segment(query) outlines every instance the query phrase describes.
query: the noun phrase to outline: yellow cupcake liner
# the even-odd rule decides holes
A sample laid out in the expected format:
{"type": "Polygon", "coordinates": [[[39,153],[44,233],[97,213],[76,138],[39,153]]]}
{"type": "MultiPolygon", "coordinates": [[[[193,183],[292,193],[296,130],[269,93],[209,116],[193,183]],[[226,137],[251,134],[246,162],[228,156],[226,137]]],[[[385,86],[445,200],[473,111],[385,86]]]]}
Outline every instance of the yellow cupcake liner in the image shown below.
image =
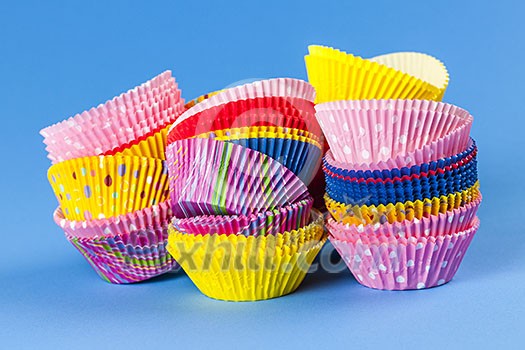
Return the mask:
{"type": "Polygon", "coordinates": [[[452,210],[478,199],[481,194],[479,190],[479,181],[471,187],[463,191],[439,197],[427,198],[422,200],[402,202],[393,204],[374,206],[369,206],[347,205],[343,203],[337,202],[325,194],[325,203],[328,211],[336,221],[347,224],[371,224],[389,222],[387,223],[401,222],[405,220],[421,219],[430,215],[435,215],[452,210]]]}
{"type": "Polygon", "coordinates": [[[124,148],[116,151],[111,152],[111,154],[129,156],[135,156],[153,158],[165,160],[166,158],[165,150],[166,148],[167,137],[168,131],[171,126],[171,123],[164,128],[142,140],[137,143],[131,144],[124,148]]]}
{"type": "Polygon", "coordinates": [[[249,127],[245,127],[217,130],[196,135],[194,138],[214,138],[215,140],[224,141],[251,138],[279,138],[297,140],[303,142],[307,142],[321,149],[322,149],[321,145],[319,142],[319,138],[310,132],[297,129],[271,126],[251,126],[249,127]]]}
{"type": "Polygon", "coordinates": [[[48,179],[57,198],[66,219],[78,221],[105,218],[126,214],[153,205],[163,202],[169,198],[168,174],[165,162],[159,159],[131,156],[95,156],[74,159],[62,162],[51,166],[48,171],[48,179]]]}
{"type": "Polygon", "coordinates": [[[449,75],[444,63],[432,56],[423,53],[413,52],[398,52],[396,53],[384,54],[370,59],[370,60],[403,72],[418,78],[431,84],[439,88],[440,92],[438,99],[442,100],[449,83],[449,75]]]}
{"type": "Polygon", "coordinates": [[[439,100],[441,92],[439,88],[418,78],[382,64],[343,52],[333,48],[315,45],[311,45],[309,49],[309,55],[305,56],[305,60],[309,81],[316,88],[316,103],[320,103],[341,100],[364,99],[416,99],[439,100]]]}
{"type": "Polygon", "coordinates": [[[210,235],[194,235],[181,233],[175,230],[170,225],[167,249],[170,253],[179,263],[201,292],[209,297],[222,300],[239,301],[249,301],[269,299],[281,296],[295,291],[302,281],[316,256],[327,239],[323,227],[324,219],[319,213],[316,220],[309,225],[298,230],[275,235],[264,236],[210,235]]]}

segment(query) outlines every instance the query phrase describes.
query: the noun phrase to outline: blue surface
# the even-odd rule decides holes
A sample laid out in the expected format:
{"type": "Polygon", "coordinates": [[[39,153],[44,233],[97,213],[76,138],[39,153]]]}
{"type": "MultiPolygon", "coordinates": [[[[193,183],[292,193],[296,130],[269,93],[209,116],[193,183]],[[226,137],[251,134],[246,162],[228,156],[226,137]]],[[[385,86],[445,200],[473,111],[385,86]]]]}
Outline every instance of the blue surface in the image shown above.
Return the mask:
{"type": "Polygon", "coordinates": [[[522,335],[525,328],[525,252],[522,178],[507,176],[525,172],[523,158],[525,117],[523,113],[524,47],[523,3],[502,1],[489,4],[485,1],[397,2],[331,2],[321,9],[314,1],[285,4],[281,1],[215,3],[172,1],[146,6],[144,2],[53,2],[11,1],[0,4],[0,77],[2,169],[2,235],[4,244],[0,258],[0,349],[75,347],[183,348],[207,344],[216,348],[267,347],[312,348],[344,347],[356,349],[376,347],[395,348],[516,348],[523,345],[522,335]],[[445,61],[452,77],[445,99],[471,111],[475,117],[473,135],[479,146],[479,172],[485,201],[480,211],[482,226],[453,282],[435,289],[413,292],[381,292],[362,287],[346,272],[338,274],[319,272],[309,275],[296,294],[265,302],[235,304],[211,300],[201,295],[185,275],[171,275],[138,285],[116,286],[103,282],[65,239],[51,217],[56,201],[46,180],[47,161],[38,129],[99,103],[171,67],[188,99],[246,78],[283,76],[306,77],[303,59],[309,43],[323,43],[366,56],[402,50],[424,51],[445,61]]]}

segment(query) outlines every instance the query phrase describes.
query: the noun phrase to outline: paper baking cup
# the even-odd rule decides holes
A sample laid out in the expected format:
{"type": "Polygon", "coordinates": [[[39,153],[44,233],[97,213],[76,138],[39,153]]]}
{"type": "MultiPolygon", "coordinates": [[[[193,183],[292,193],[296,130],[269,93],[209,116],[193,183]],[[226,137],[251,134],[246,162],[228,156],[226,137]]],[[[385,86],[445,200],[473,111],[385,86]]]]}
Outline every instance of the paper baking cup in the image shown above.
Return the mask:
{"type": "Polygon", "coordinates": [[[366,225],[362,224],[358,225],[344,224],[337,222],[332,218],[328,219],[326,226],[333,237],[338,240],[354,242],[367,239],[370,236],[376,236],[380,239],[385,238],[404,238],[435,237],[447,235],[463,231],[470,228],[481,203],[481,195],[477,200],[463,206],[444,213],[440,213],[419,219],[407,220],[400,222],[366,225]]]}
{"type": "Polygon", "coordinates": [[[76,247],[95,270],[105,281],[116,284],[140,282],[160,275],[170,271],[178,267],[177,263],[166,250],[165,245],[167,239],[155,244],[146,245],[126,243],[130,241],[140,241],[145,239],[142,237],[152,236],[156,237],[157,233],[152,233],[145,231],[129,233],[125,238],[119,235],[110,237],[92,238],[83,238],[66,235],[66,238],[76,247]]]}
{"type": "Polygon", "coordinates": [[[335,101],[316,106],[316,116],[326,136],[335,160],[339,162],[362,165],[384,162],[392,164],[392,159],[401,158],[405,162],[407,157],[414,158],[407,163],[418,162],[422,163],[448,157],[465,150],[469,141],[469,135],[473,119],[467,111],[455,106],[438,102],[420,101],[416,103],[412,101],[402,101],[385,100],[376,102],[379,106],[375,109],[370,109],[367,101],[361,104],[357,101],[335,101]],[[419,154],[423,156],[415,160],[419,154]]]}
{"type": "Polygon", "coordinates": [[[304,278],[313,261],[325,242],[326,237],[323,231],[323,219],[321,214],[313,223],[298,231],[277,235],[250,237],[235,235],[190,235],[178,232],[170,227],[170,232],[167,249],[175,258],[179,260],[182,267],[201,292],[210,298],[234,301],[251,301],[268,299],[286,295],[296,290],[304,278]]]}
{"type": "Polygon", "coordinates": [[[163,202],[168,199],[169,194],[168,183],[168,173],[165,161],[151,158],[124,156],[98,156],[73,159],[53,165],[48,171],[48,179],[58,200],[65,217],[69,220],[79,221],[106,218],[129,213],[163,202]]]}
{"type": "Polygon", "coordinates": [[[451,193],[463,191],[474,186],[477,181],[477,171],[473,162],[474,168],[468,173],[455,176],[448,172],[434,176],[415,178],[411,180],[388,182],[382,184],[346,182],[342,180],[335,180],[332,177],[326,176],[326,191],[330,197],[339,202],[343,202],[348,204],[383,205],[400,202],[420,200],[427,198],[445,196],[451,193]]]}
{"type": "MultiPolygon", "coordinates": [[[[141,142],[151,136],[155,139],[160,135],[154,135],[173,123],[183,110],[183,103],[179,102],[171,107],[161,110],[158,105],[135,111],[135,117],[124,116],[108,119],[106,124],[100,127],[96,124],[92,124],[79,128],[73,127],[52,139],[44,140],[50,142],[46,148],[49,157],[53,163],[80,157],[117,153],[125,148],[141,142]]],[[[142,148],[136,150],[143,150],[144,155],[158,153],[157,149],[142,148]]],[[[152,141],[148,141],[144,144],[149,146],[152,141]]]]}
{"type": "Polygon", "coordinates": [[[426,174],[432,174],[448,170],[453,170],[466,165],[477,157],[477,147],[475,141],[471,138],[466,150],[453,156],[422,164],[407,167],[379,170],[360,170],[348,169],[345,163],[336,162],[332,155],[332,151],[328,150],[323,158],[323,166],[332,176],[343,177],[347,180],[367,183],[371,182],[375,183],[397,178],[404,179],[409,179],[415,176],[426,176],[426,174]]]}
{"type": "Polygon", "coordinates": [[[313,198],[309,197],[308,199],[302,200],[290,205],[246,216],[242,215],[224,216],[202,216],[179,219],[174,217],[172,224],[174,229],[182,233],[206,235],[207,234],[232,234],[248,236],[273,235],[288,231],[296,230],[307,225],[309,221],[313,203],[313,198]]]}
{"type": "Polygon", "coordinates": [[[471,187],[478,181],[477,166],[477,161],[475,158],[463,166],[447,170],[440,169],[422,174],[415,174],[411,176],[403,176],[402,178],[384,179],[367,179],[369,180],[354,179],[337,175],[331,172],[325,167],[322,169],[325,171],[326,191],[334,200],[351,204],[360,203],[368,205],[375,205],[416,200],[424,198],[437,197],[451,193],[459,192],[471,187]]]}
{"type": "Polygon", "coordinates": [[[313,102],[303,99],[283,97],[262,97],[245,100],[239,100],[212,107],[192,115],[184,120],[174,124],[168,134],[168,144],[178,140],[193,137],[197,135],[217,130],[255,126],[271,126],[292,128],[311,132],[320,138],[322,134],[319,125],[315,117],[313,102]]]}
{"type": "Polygon", "coordinates": [[[292,203],[307,197],[307,189],[304,183],[292,172],[278,162],[263,154],[234,144],[210,139],[198,139],[178,140],[167,147],[167,156],[170,173],[170,190],[172,207],[175,217],[189,217],[201,215],[247,215],[264,210],[271,210],[277,207],[292,203]]]}
{"type": "Polygon", "coordinates": [[[339,100],[380,99],[408,99],[439,100],[441,93],[439,88],[413,76],[387,66],[328,47],[313,45],[309,47],[309,53],[305,58],[309,82],[315,87],[317,94],[315,103],[320,103],[339,100]]]}
{"type": "Polygon", "coordinates": [[[113,149],[110,151],[105,153],[104,155],[114,155],[137,156],[166,160],[165,151],[168,130],[170,126],[169,125],[159,130],[155,130],[136,139],[128,143],[113,149]]]}
{"type": "Polygon", "coordinates": [[[385,205],[372,206],[362,205],[354,205],[338,202],[334,200],[327,195],[324,197],[327,210],[336,221],[351,224],[361,224],[392,223],[398,221],[420,219],[452,210],[476,200],[480,197],[479,186],[479,181],[474,186],[464,191],[438,197],[421,199],[423,200],[392,203],[385,205]]]}
{"type": "Polygon", "coordinates": [[[364,242],[360,240],[354,243],[330,238],[330,240],[343,259],[358,282],[370,288],[386,290],[398,290],[421,289],[442,285],[450,281],[454,276],[479,226],[479,219],[475,219],[473,226],[467,230],[454,234],[436,237],[424,237],[404,239],[392,239],[388,241],[374,243],[364,242]]]}
{"type": "Polygon", "coordinates": [[[206,99],[192,107],[182,114],[178,121],[173,125],[175,126],[198,113],[214,107],[229,103],[234,101],[243,100],[255,99],[267,97],[282,97],[292,99],[301,99],[313,102],[315,97],[315,90],[310,84],[302,80],[286,78],[271,79],[258,81],[246,84],[223,90],[219,93],[206,99]]]}
{"type": "MultiPolygon", "coordinates": [[[[60,207],[56,209],[53,216],[55,223],[63,229],[67,235],[74,237],[85,238],[91,238],[110,237],[118,235],[123,235],[129,232],[144,230],[152,230],[156,232],[161,232],[166,229],[173,215],[168,201],[130,213],[104,219],[97,219],[89,221],[80,221],[68,220],[64,215],[60,207]]],[[[141,241],[141,244],[147,244],[147,242],[141,241]]]]}
{"type": "Polygon", "coordinates": [[[406,73],[439,88],[440,92],[438,100],[442,100],[444,94],[449,82],[449,74],[444,64],[439,60],[427,54],[415,52],[398,52],[377,56],[370,59],[372,61],[406,73]]]}
{"type": "Polygon", "coordinates": [[[125,112],[128,110],[135,110],[137,106],[140,106],[145,103],[166,92],[177,91],[178,89],[175,79],[171,76],[171,71],[166,71],[135,88],[128,91],[96,107],[69,118],[61,122],[45,128],[41,132],[42,136],[47,137],[53,136],[57,133],[69,128],[83,123],[87,119],[91,122],[95,122],[103,116],[112,115],[118,112],[125,112]]]}

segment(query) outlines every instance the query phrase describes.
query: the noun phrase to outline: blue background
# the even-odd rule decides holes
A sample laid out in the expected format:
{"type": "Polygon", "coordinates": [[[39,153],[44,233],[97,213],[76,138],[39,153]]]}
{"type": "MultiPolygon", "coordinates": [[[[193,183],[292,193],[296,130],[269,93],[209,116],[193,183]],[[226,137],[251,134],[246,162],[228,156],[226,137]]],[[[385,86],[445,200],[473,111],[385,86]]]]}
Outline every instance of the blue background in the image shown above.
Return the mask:
{"type": "Polygon", "coordinates": [[[395,1],[288,2],[268,0],[219,2],[191,1],[125,1],[2,2],[0,10],[0,98],[2,166],[1,179],[2,248],[0,255],[0,348],[126,346],[132,348],[153,348],[164,345],[179,349],[193,345],[234,348],[251,344],[252,348],[345,346],[354,348],[385,347],[467,348],[523,345],[521,335],[525,329],[525,250],[521,175],[525,170],[523,153],[524,141],[523,84],[525,80],[523,2],[447,1],[395,1]],[[38,130],[108,99],[167,69],[172,69],[187,100],[245,78],[286,76],[307,78],[302,58],[311,43],[330,45],[367,57],[390,52],[408,50],[426,52],[445,61],[452,78],[445,100],[467,108],[475,117],[473,132],[480,148],[479,165],[484,201],[480,214],[483,224],[453,282],[442,287],[416,292],[387,292],[371,290],[359,285],[348,272],[333,274],[319,272],[308,276],[296,294],[273,300],[253,303],[232,303],[215,301],[202,296],[187,277],[178,273],[137,285],[111,285],[101,281],[52,221],[52,212],[57,204],[45,176],[49,165],[38,130]]]}

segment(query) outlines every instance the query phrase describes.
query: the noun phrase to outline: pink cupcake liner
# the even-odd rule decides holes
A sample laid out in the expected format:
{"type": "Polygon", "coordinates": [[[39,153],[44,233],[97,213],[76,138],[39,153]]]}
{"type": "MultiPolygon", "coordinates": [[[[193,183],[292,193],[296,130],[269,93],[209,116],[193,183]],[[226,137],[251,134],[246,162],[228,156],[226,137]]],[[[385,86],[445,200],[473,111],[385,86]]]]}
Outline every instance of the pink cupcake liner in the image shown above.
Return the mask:
{"type": "Polygon", "coordinates": [[[358,282],[370,288],[386,290],[404,290],[429,288],[447,283],[453,278],[473,238],[479,227],[479,219],[475,218],[472,228],[458,233],[435,237],[424,237],[404,239],[395,239],[384,242],[373,244],[359,240],[355,242],[342,241],[330,236],[330,240],[343,259],[358,282]]]}
{"type": "Polygon", "coordinates": [[[86,238],[92,238],[111,237],[136,231],[145,230],[152,230],[155,232],[161,232],[166,229],[173,215],[168,202],[163,202],[159,204],[126,214],[104,219],[99,219],[87,221],[79,221],[67,220],[59,206],[55,211],[53,215],[55,223],[59,226],[71,237],[86,238]]]}
{"type": "Polygon", "coordinates": [[[369,243],[376,243],[389,238],[406,238],[413,237],[417,238],[424,237],[436,237],[448,235],[463,231],[471,227],[482,199],[481,194],[478,199],[463,206],[448,212],[412,220],[405,220],[400,222],[364,225],[342,224],[329,217],[326,225],[332,236],[336,239],[351,242],[355,242],[359,240],[369,243]]]}
{"type": "Polygon", "coordinates": [[[116,97],[96,107],[78,114],[63,121],[45,128],[40,133],[46,138],[67,129],[78,125],[82,125],[84,120],[88,119],[93,122],[102,117],[112,116],[116,113],[124,113],[129,109],[134,110],[144,102],[144,98],[150,98],[158,95],[166,91],[178,91],[177,85],[174,78],[171,75],[171,71],[166,71],[147,82],[116,97]]]}
{"type": "Polygon", "coordinates": [[[156,130],[160,130],[172,124],[185,109],[183,100],[180,96],[180,91],[172,78],[172,83],[168,90],[163,91],[156,88],[152,88],[144,92],[143,89],[135,89],[104,104],[64,121],[49,127],[40,132],[45,137],[44,142],[47,146],[48,156],[54,164],[58,162],[70,159],[107,153],[151,133],[156,130]],[[138,95],[141,91],[145,94],[138,95]]]}
{"type": "Polygon", "coordinates": [[[207,234],[231,234],[248,236],[273,235],[284,232],[296,230],[309,224],[311,210],[313,205],[313,198],[310,197],[290,205],[246,216],[244,215],[222,216],[200,216],[180,219],[175,217],[171,223],[177,231],[190,234],[206,235],[207,234]]]}
{"type": "Polygon", "coordinates": [[[304,99],[313,102],[315,97],[315,90],[310,84],[302,80],[289,78],[278,78],[258,81],[242,85],[227,89],[197,104],[183,113],[174,125],[175,126],[194,115],[207,109],[234,101],[264,97],[287,97],[304,99]]]}
{"type": "Polygon", "coordinates": [[[425,159],[426,162],[448,157],[466,148],[469,138],[469,134],[473,119],[467,112],[457,107],[437,102],[416,104],[412,101],[407,102],[408,107],[391,108],[395,100],[383,100],[383,105],[376,109],[367,109],[365,102],[361,108],[356,107],[356,101],[338,101],[321,104],[316,106],[316,115],[329,143],[334,157],[336,161],[354,165],[361,168],[374,166],[378,163],[397,164],[405,164],[414,162],[414,158],[420,160],[425,159]]]}
{"type": "Polygon", "coordinates": [[[202,215],[247,215],[264,210],[268,210],[294,202],[307,196],[307,189],[305,185],[295,174],[278,162],[263,154],[234,144],[208,139],[187,139],[174,142],[167,147],[167,155],[169,171],[170,193],[173,213],[177,217],[188,217],[202,215]]]}

